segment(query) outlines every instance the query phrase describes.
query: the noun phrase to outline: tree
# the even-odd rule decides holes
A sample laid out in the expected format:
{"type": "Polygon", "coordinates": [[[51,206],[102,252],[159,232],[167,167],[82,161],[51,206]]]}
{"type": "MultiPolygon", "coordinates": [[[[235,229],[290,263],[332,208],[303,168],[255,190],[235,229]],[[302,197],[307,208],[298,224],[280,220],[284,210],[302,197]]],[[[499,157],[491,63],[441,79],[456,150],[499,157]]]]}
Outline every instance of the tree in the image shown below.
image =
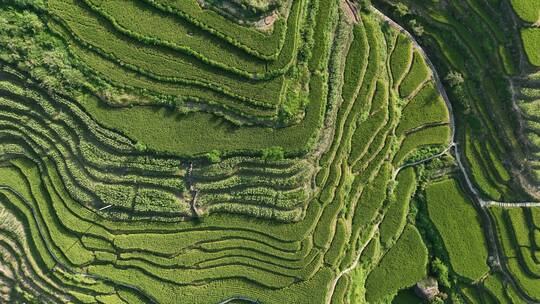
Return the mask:
{"type": "Polygon", "coordinates": [[[435,258],[432,262],[431,267],[433,272],[437,277],[440,284],[445,287],[450,288],[451,284],[449,279],[449,275],[448,268],[439,258],[435,258]]]}
{"type": "Polygon", "coordinates": [[[409,8],[404,3],[400,2],[395,5],[395,10],[400,17],[404,17],[405,15],[409,14],[409,8]]]}
{"type": "Polygon", "coordinates": [[[266,161],[275,161],[280,160],[284,158],[284,153],[283,148],[278,146],[273,146],[275,147],[271,147],[263,149],[262,154],[262,158],[266,161]]]}
{"type": "Polygon", "coordinates": [[[390,23],[386,20],[382,23],[381,27],[381,31],[382,29],[383,33],[387,35],[390,34],[391,30],[391,28],[390,23]]]}
{"type": "Polygon", "coordinates": [[[463,84],[464,82],[464,78],[460,72],[454,71],[450,71],[445,78],[445,80],[452,89],[452,93],[455,98],[459,103],[463,105],[467,111],[470,107],[465,91],[463,84]]]}
{"type": "Polygon", "coordinates": [[[370,12],[371,2],[371,0],[360,0],[359,3],[360,8],[363,12],[368,13],[370,12]]]}
{"type": "Polygon", "coordinates": [[[460,85],[464,82],[464,78],[463,78],[462,74],[456,71],[453,71],[449,72],[445,78],[445,79],[451,87],[454,87],[460,85]]]}
{"type": "Polygon", "coordinates": [[[409,21],[409,24],[413,31],[415,35],[420,37],[423,35],[424,31],[424,27],[420,24],[418,23],[416,19],[413,19],[409,21]]]}
{"type": "Polygon", "coordinates": [[[135,149],[139,152],[143,152],[147,150],[147,146],[145,144],[140,141],[138,141],[135,145],[135,149]]]}
{"type": "Polygon", "coordinates": [[[209,152],[205,154],[205,155],[209,162],[213,163],[217,163],[221,161],[221,152],[217,150],[213,150],[209,152]]]}

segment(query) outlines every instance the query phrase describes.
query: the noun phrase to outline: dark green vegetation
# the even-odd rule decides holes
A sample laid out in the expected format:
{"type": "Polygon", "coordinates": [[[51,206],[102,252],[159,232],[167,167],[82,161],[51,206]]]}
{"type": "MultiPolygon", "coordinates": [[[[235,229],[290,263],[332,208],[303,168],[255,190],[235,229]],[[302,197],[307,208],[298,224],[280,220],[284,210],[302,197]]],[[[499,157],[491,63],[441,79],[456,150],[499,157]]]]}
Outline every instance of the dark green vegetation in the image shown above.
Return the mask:
{"type": "MultiPolygon", "coordinates": [[[[510,172],[518,164],[514,158],[507,162],[501,157],[519,143],[507,128],[515,121],[505,117],[497,128],[489,119],[505,113],[503,75],[514,75],[519,68],[505,42],[510,34],[489,31],[487,43],[480,43],[465,30],[479,21],[487,23],[479,30],[501,27],[476,0],[450,5],[439,13],[426,1],[417,1],[414,22],[403,16],[414,35],[431,36],[420,44],[439,43],[438,47],[429,47],[459,115],[458,137],[454,138],[453,118],[431,62],[410,35],[378,13],[367,1],[346,3],[336,0],[131,0],[57,0],[35,1],[0,0],[0,302],[20,303],[419,303],[411,288],[427,276],[435,277],[443,293],[434,301],[496,303],[502,297],[521,300],[524,293],[536,298],[530,273],[537,256],[538,229],[522,229],[514,235],[529,234],[528,242],[516,242],[529,250],[532,261],[521,257],[527,267],[509,268],[520,284],[507,284],[506,272],[488,266],[488,242],[484,235],[484,215],[472,205],[479,199],[460,186],[463,178],[454,160],[453,140],[458,139],[469,173],[484,198],[502,199],[526,197],[523,190],[510,172]],[[461,5],[472,6],[475,17],[465,16],[463,24],[451,18],[465,8],[461,5]],[[485,64],[493,64],[489,74],[476,70],[485,64]],[[487,57],[480,55],[491,48],[498,50],[487,57]],[[447,48],[447,37],[459,42],[447,48]]],[[[521,224],[512,211],[508,211],[513,230],[521,224]]],[[[535,223],[539,216],[530,210],[524,218],[535,223]]]]}

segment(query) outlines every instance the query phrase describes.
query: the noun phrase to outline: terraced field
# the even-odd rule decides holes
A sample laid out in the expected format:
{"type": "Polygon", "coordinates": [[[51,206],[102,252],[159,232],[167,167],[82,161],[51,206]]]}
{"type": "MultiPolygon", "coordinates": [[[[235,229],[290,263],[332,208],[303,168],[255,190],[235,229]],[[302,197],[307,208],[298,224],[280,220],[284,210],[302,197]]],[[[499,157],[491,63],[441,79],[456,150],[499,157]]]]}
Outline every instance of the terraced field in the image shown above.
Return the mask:
{"type": "MultiPolygon", "coordinates": [[[[73,0],[20,1],[0,0],[0,302],[11,303],[387,303],[408,297],[419,301],[410,288],[427,277],[434,277],[441,288],[436,301],[490,301],[537,299],[534,278],[538,234],[537,210],[485,208],[484,199],[498,201],[529,199],[534,175],[515,175],[519,156],[530,155],[518,133],[508,128],[520,117],[505,118],[502,98],[518,95],[498,86],[511,74],[511,88],[525,92],[534,92],[535,76],[524,76],[505,44],[511,35],[489,30],[489,41],[480,46],[462,27],[483,20],[478,32],[492,26],[502,27],[487,4],[466,0],[476,15],[459,23],[450,18],[464,3],[450,5],[439,14],[421,0],[414,4],[428,37],[417,43],[417,30],[410,33],[376,9],[393,6],[382,1],[373,7],[362,3],[332,0],[129,1],[73,0]],[[468,81],[454,85],[451,78],[440,76],[456,70],[468,81]],[[474,240],[475,252],[467,256],[463,237],[474,240]],[[506,260],[493,263],[499,241],[506,260]],[[476,68],[495,62],[492,73],[474,72],[476,68]],[[480,55],[494,45],[499,50],[493,58],[480,55]],[[454,46],[446,45],[448,37],[460,41],[454,46]],[[500,118],[500,126],[493,123],[492,117],[500,118]]],[[[515,102],[525,110],[529,99],[515,102]]],[[[533,130],[526,138],[534,144],[533,130]]],[[[528,173],[536,171],[531,159],[528,173]]]]}
{"type": "Polygon", "coordinates": [[[522,125],[524,138],[526,142],[529,153],[528,154],[527,162],[531,168],[531,173],[535,180],[540,180],[540,160],[538,150],[540,146],[540,138],[538,134],[540,130],[538,120],[539,116],[540,80],[538,73],[534,74],[528,74],[521,77],[518,81],[518,86],[516,89],[517,101],[522,119],[522,125]]]}
{"type": "MultiPolygon", "coordinates": [[[[460,184],[476,207],[471,216],[477,213],[478,220],[465,217],[445,223],[454,216],[445,201],[449,200],[449,190],[445,190],[447,196],[439,204],[437,199],[429,198],[437,184],[428,186],[426,204],[431,221],[421,224],[435,254],[449,270],[450,297],[453,302],[463,300],[472,303],[511,303],[536,302],[537,282],[523,279],[524,273],[531,274],[526,270],[518,270],[506,248],[515,246],[503,246],[505,235],[499,228],[498,209],[525,206],[525,211],[534,213],[538,207],[537,129],[534,114],[539,109],[535,101],[540,95],[535,94],[538,69],[536,58],[539,53],[536,43],[537,21],[540,11],[535,1],[467,1],[378,1],[374,4],[399,23],[405,25],[428,54],[438,73],[444,77],[443,84],[453,105],[453,112],[456,125],[456,141],[459,145],[455,150],[460,169],[464,178],[460,184]],[[468,227],[472,222],[474,226],[481,226],[487,241],[487,254],[478,232],[468,246],[475,246],[474,254],[463,255],[460,242],[455,235],[459,227],[468,227]],[[457,284],[452,282],[452,277],[462,282],[457,284]],[[455,256],[459,256],[457,263],[453,262],[455,256]],[[483,265],[485,260],[491,271],[483,265]],[[437,206],[432,211],[429,206],[437,206]]],[[[467,228],[460,236],[470,235],[476,228],[467,228]]],[[[438,266],[439,284],[445,285],[445,279],[439,278],[442,272],[438,266]]],[[[522,238],[527,238],[527,232],[516,232],[522,238]]],[[[456,204],[464,199],[453,199],[456,204]]],[[[460,215],[465,211],[460,207],[460,215]]]]}
{"type": "Polygon", "coordinates": [[[520,2],[518,1],[512,4],[515,11],[519,17],[518,22],[520,29],[520,34],[525,55],[523,57],[523,71],[515,80],[514,94],[521,119],[521,128],[527,153],[527,164],[530,169],[530,174],[535,181],[540,181],[540,169],[539,164],[540,160],[538,153],[540,146],[539,135],[540,131],[539,127],[538,102],[540,98],[540,61],[538,49],[540,48],[540,30],[538,27],[538,18],[533,19],[533,12],[540,12],[540,5],[534,3],[520,2]],[[526,8],[527,5],[531,7],[526,8]]]}
{"type": "Polygon", "coordinates": [[[537,287],[539,278],[537,274],[538,268],[538,253],[537,249],[538,235],[537,221],[538,215],[538,209],[526,209],[516,208],[507,210],[497,209],[493,211],[498,230],[501,236],[501,242],[504,252],[508,259],[507,264],[508,270],[514,277],[518,288],[522,289],[533,301],[538,301],[540,295],[537,287]]]}
{"type": "Polygon", "coordinates": [[[490,270],[486,264],[488,254],[486,244],[481,229],[481,221],[477,217],[476,213],[470,202],[466,201],[458,184],[453,180],[445,180],[431,184],[426,190],[429,214],[441,236],[447,249],[452,268],[459,274],[473,281],[479,279],[490,270]],[[453,202],[452,207],[447,204],[448,200],[453,202]]]}
{"type": "Polygon", "coordinates": [[[514,43],[518,38],[512,31],[507,29],[513,21],[511,17],[498,14],[500,10],[511,12],[510,4],[505,1],[494,1],[490,4],[485,1],[470,0],[448,2],[448,6],[443,8],[441,3],[428,3],[424,1],[406,1],[409,11],[400,17],[390,2],[380,1],[385,11],[408,24],[412,31],[419,33],[419,41],[427,50],[443,81],[450,98],[454,103],[458,140],[463,146],[463,152],[473,180],[484,197],[496,200],[526,200],[518,184],[523,184],[526,177],[520,178],[510,173],[525,167],[523,143],[519,139],[516,115],[505,115],[513,111],[512,93],[507,82],[509,77],[517,74],[520,68],[518,42],[514,43]],[[412,28],[412,24],[416,24],[416,30],[412,28]],[[514,160],[509,156],[514,155],[514,160]]]}

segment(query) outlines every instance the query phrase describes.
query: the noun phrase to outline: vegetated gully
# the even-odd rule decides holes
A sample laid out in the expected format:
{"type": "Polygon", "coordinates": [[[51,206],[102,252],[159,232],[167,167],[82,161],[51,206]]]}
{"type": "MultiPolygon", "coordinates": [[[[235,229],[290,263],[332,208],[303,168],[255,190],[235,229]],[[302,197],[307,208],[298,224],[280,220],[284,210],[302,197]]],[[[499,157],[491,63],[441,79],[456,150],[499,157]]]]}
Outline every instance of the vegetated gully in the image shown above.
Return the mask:
{"type": "MultiPolygon", "coordinates": [[[[449,112],[451,135],[451,141],[448,147],[441,152],[428,158],[409,164],[403,165],[396,169],[393,176],[396,177],[399,171],[407,167],[414,166],[428,161],[441,156],[449,152],[453,154],[461,171],[469,193],[481,214],[485,225],[484,229],[488,237],[488,248],[492,262],[488,264],[494,270],[500,270],[508,282],[517,290],[521,297],[529,303],[537,303],[521,289],[510,274],[506,266],[503,262],[504,258],[501,254],[501,246],[496,235],[496,228],[492,216],[487,207],[494,206],[507,208],[510,207],[540,207],[540,202],[501,202],[483,199],[471,180],[462,160],[462,155],[459,150],[458,144],[456,140],[455,123],[453,108],[435,67],[423,49],[418,43],[414,36],[401,26],[372,5],[372,11],[390,24],[394,28],[408,36],[421,54],[430,68],[438,89],[445,102],[449,112]]],[[[326,303],[330,304],[336,285],[340,278],[356,268],[363,250],[359,250],[358,254],[353,264],[339,273],[333,281],[326,299],[326,303]]],[[[261,303],[241,296],[234,296],[218,303],[223,304],[231,302],[235,300],[241,300],[256,304],[261,303]]],[[[372,228],[370,236],[374,236],[378,224],[372,228]]],[[[356,19],[358,19],[356,10],[351,9],[356,19]]]]}

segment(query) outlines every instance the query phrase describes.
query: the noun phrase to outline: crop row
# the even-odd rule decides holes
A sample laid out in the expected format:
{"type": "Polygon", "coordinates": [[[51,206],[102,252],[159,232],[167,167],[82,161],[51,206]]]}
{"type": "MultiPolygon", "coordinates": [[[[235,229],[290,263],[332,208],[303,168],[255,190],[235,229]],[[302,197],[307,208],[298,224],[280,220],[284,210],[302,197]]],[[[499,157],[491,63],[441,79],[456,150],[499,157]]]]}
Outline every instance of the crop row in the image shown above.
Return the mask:
{"type": "MultiPolygon", "coordinates": [[[[136,196],[132,180],[138,180],[138,186],[141,190],[148,187],[176,192],[181,192],[184,187],[182,181],[174,176],[174,172],[168,171],[169,178],[158,178],[151,175],[143,176],[135,170],[134,174],[129,174],[129,163],[125,164],[125,168],[116,168],[116,174],[111,174],[110,167],[101,165],[101,159],[96,157],[88,159],[78,159],[75,155],[85,155],[79,151],[79,143],[92,140],[83,132],[72,132],[78,130],[84,130],[79,121],[67,117],[61,121],[55,122],[54,118],[43,116],[38,107],[54,107],[46,98],[37,94],[21,96],[5,91],[3,92],[17,102],[2,98],[2,124],[4,128],[3,133],[12,140],[23,140],[29,149],[38,154],[43,150],[54,161],[61,172],[66,184],[71,184],[70,191],[83,202],[88,201],[90,189],[94,190],[100,201],[111,204],[121,206],[130,201],[126,196],[136,196]],[[25,126],[17,124],[21,120],[26,122],[25,126]],[[118,174],[119,171],[125,175],[118,174]]],[[[137,195],[145,195],[145,191],[140,191],[137,195]]],[[[168,198],[172,201],[176,201],[172,195],[168,198]]],[[[31,90],[26,90],[26,94],[31,94],[31,90]]]]}
{"type": "Polygon", "coordinates": [[[407,103],[402,112],[400,123],[396,131],[397,135],[402,135],[404,133],[427,125],[434,124],[449,123],[449,114],[443,99],[437,91],[433,82],[429,82],[407,103]]]}
{"type": "Polygon", "coordinates": [[[407,74],[410,69],[413,62],[413,49],[412,42],[403,34],[399,34],[396,39],[397,39],[393,50],[391,56],[390,65],[392,73],[392,80],[396,88],[401,82],[407,74]]]}
{"type": "Polygon", "coordinates": [[[406,168],[399,173],[396,179],[397,185],[392,195],[396,198],[390,200],[390,205],[382,223],[381,224],[379,229],[380,233],[380,239],[381,243],[388,247],[390,245],[394,242],[396,238],[401,234],[406,223],[406,217],[408,213],[410,201],[415,192],[417,184],[416,177],[413,168],[406,168]]]}
{"type": "MultiPolygon", "coordinates": [[[[312,133],[320,128],[313,125],[321,122],[322,108],[324,101],[324,97],[319,97],[325,87],[319,85],[321,80],[319,76],[311,77],[309,103],[306,109],[306,115],[299,125],[275,130],[268,128],[239,128],[231,132],[231,126],[220,119],[213,119],[212,115],[204,113],[191,113],[185,119],[171,121],[172,117],[161,117],[168,116],[161,111],[157,113],[152,109],[148,107],[124,109],[111,109],[109,114],[102,110],[89,107],[92,112],[99,112],[115,129],[129,133],[130,137],[139,139],[151,148],[183,155],[203,152],[204,146],[201,141],[199,129],[211,123],[213,132],[207,132],[217,140],[210,140],[206,137],[204,143],[215,142],[219,150],[232,150],[229,138],[234,137],[241,143],[245,143],[246,149],[255,150],[262,148],[269,142],[273,142],[277,145],[287,148],[293,146],[291,150],[297,153],[306,151],[306,144],[312,145],[314,137],[312,133]],[[155,120],[167,125],[166,127],[157,125],[147,126],[145,121],[135,124],[126,125],[124,121],[132,121],[148,115],[153,116],[162,116],[155,120]],[[156,137],[148,137],[148,128],[154,128],[167,131],[166,136],[156,137]],[[179,139],[178,132],[182,132],[186,136],[179,139]],[[120,112],[125,115],[122,118],[120,112]]],[[[78,56],[84,64],[89,64],[91,69],[100,71],[113,79],[115,84],[122,83],[121,87],[139,86],[167,94],[176,90],[176,83],[163,83],[146,79],[136,71],[121,71],[127,67],[118,66],[87,49],[78,46],[79,42],[70,42],[70,51],[76,51],[78,56]],[[127,76],[129,80],[124,81],[127,76]]],[[[183,99],[196,101],[195,105],[200,102],[213,104],[218,108],[208,107],[206,111],[217,111],[218,115],[245,125],[247,118],[249,123],[254,123],[252,119],[257,116],[255,123],[269,123],[268,119],[275,119],[276,111],[251,109],[252,105],[244,105],[235,101],[231,101],[234,108],[223,108],[222,99],[227,97],[217,91],[209,95],[208,90],[194,90],[184,89],[173,95],[183,99]],[[235,119],[234,115],[241,115],[235,119]]],[[[274,89],[272,94],[277,94],[281,89],[274,89]]],[[[252,83],[245,85],[250,87],[250,92],[257,91],[251,89],[252,83]]],[[[60,36],[69,38],[69,34],[64,33],[60,36]]],[[[319,56],[313,60],[322,60],[319,56]]],[[[62,29],[54,28],[62,33],[62,29]]],[[[317,44],[318,48],[325,44],[317,44]]]]}
{"type": "MultiPolygon", "coordinates": [[[[176,193],[183,191],[187,166],[171,160],[163,160],[165,168],[142,164],[147,159],[141,156],[136,157],[114,154],[98,148],[87,140],[83,140],[86,136],[84,123],[89,118],[79,121],[78,116],[70,117],[66,108],[62,113],[62,122],[48,118],[55,123],[43,122],[40,126],[36,125],[33,132],[22,132],[29,136],[40,129],[51,130],[40,134],[40,136],[49,137],[51,142],[64,144],[51,148],[40,148],[48,151],[61,171],[65,185],[74,185],[70,189],[73,195],[83,201],[88,200],[87,195],[77,189],[78,186],[88,189],[95,189],[98,197],[107,197],[102,200],[108,204],[117,205],[122,202],[134,202],[136,211],[145,212],[153,212],[167,207],[154,204],[169,200],[174,205],[175,198],[166,193],[159,192],[167,189],[176,193]],[[121,182],[114,190],[106,190],[113,185],[103,186],[87,181],[87,178],[103,180],[116,183],[121,182]],[[141,163],[133,163],[134,168],[130,170],[128,159],[140,159],[141,163]],[[75,155],[82,156],[83,163],[76,161],[75,155]],[[52,138],[46,133],[58,134],[52,138]],[[146,185],[155,189],[143,189],[146,185]],[[137,190],[134,186],[133,181],[137,181],[137,190]],[[141,177],[142,171],[146,175],[141,177]],[[70,134],[68,130],[75,131],[70,134]],[[53,153],[55,149],[59,154],[53,153]]],[[[195,166],[193,184],[199,193],[199,202],[205,202],[209,205],[224,203],[251,201],[256,212],[257,206],[266,204],[275,208],[298,208],[308,201],[303,189],[311,173],[307,170],[306,163],[300,162],[288,168],[280,169],[293,161],[263,162],[250,158],[239,158],[225,159],[220,164],[195,166]],[[235,198],[224,199],[219,193],[227,195],[227,189],[233,191],[235,198]],[[272,171],[276,172],[270,178],[265,176],[272,171]],[[214,177],[204,176],[211,173],[214,177]],[[261,189],[262,185],[270,189],[261,189]],[[234,164],[240,161],[239,166],[234,164]]],[[[31,101],[30,106],[52,107],[47,98],[31,91],[26,91],[26,98],[31,101]]],[[[27,117],[31,114],[41,120],[37,108],[34,112],[18,103],[18,112],[20,117],[27,117]]],[[[71,110],[84,117],[83,113],[71,105],[71,110]]],[[[230,208],[231,212],[253,214],[253,211],[244,212],[230,208]]],[[[178,212],[179,206],[162,211],[178,212]]],[[[48,111],[54,116],[59,110],[52,109],[48,111]]],[[[225,212],[227,207],[212,206],[225,212]]],[[[9,84],[5,84],[6,89],[13,89],[9,84]]],[[[65,105],[69,104],[66,100],[65,105]]]]}
{"type": "Polygon", "coordinates": [[[163,3],[163,1],[149,0],[142,0],[146,3],[151,5],[159,10],[185,20],[232,44],[245,50],[252,54],[268,60],[276,58],[281,50],[286,34],[286,24],[281,17],[274,25],[274,29],[270,35],[264,33],[251,28],[248,28],[231,22],[215,12],[201,8],[199,4],[192,0],[179,3],[163,3]]]}
{"type": "Polygon", "coordinates": [[[206,63],[250,78],[263,79],[282,73],[290,65],[295,53],[296,36],[298,31],[299,15],[302,10],[302,1],[295,2],[291,10],[287,28],[286,40],[278,58],[270,63],[254,59],[241,52],[236,51],[227,44],[215,39],[206,32],[197,28],[184,23],[170,16],[155,13],[154,9],[140,3],[122,3],[115,1],[97,3],[87,0],[85,2],[97,13],[109,20],[115,29],[136,39],[154,45],[162,45],[189,54],[206,63]],[[136,23],[127,17],[137,15],[140,22],[136,23]],[[166,30],[156,30],[160,28],[166,30]]]}
{"type": "Polygon", "coordinates": [[[403,79],[399,84],[399,89],[400,97],[404,98],[407,97],[415,91],[425,80],[429,78],[430,72],[420,52],[415,50],[413,53],[413,60],[409,70],[406,75],[403,79]]]}
{"type": "MultiPolygon", "coordinates": [[[[47,208],[46,206],[51,204],[58,205],[59,201],[50,201],[47,203],[46,201],[36,205],[41,206],[40,211],[42,214],[42,216],[52,216],[52,218],[46,221],[47,225],[47,229],[51,234],[51,241],[58,245],[61,251],[62,252],[67,253],[65,246],[63,250],[61,249],[63,245],[61,244],[70,244],[69,239],[64,239],[68,236],[64,233],[61,233],[55,225],[66,225],[70,223],[73,224],[75,223],[65,218],[60,221],[56,221],[54,218],[54,213],[59,216],[67,213],[63,212],[58,212],[52,213],[41,208],[47,208]]],[[[71,246],[69,250],[70,254],[66,257],[71,260],[76,257],[79,262],[83,262],[80,259],[85,256],[83,248],[79,246],[71,246]]],[[[95,232],[93,228],[89,230],[87,229],[83,231],[85,229],[84,225],[78,225],[81,227],[78,229],[79,233],[92,233],[96,237],[100,238],[107,237],[108,233],[99,233],[97,229],[95,232]]],[[[141,267],[145,264],[130,261],[128,264],[117,262],[121,265],[124,265],[130,269],[136,269],[141,267]]],[[[157,273],[154,271],[158,271],[158,269],[152,270],[154,268],[148,268],[148,266],[144,266],[149,276],[154,276],[150,273],[157,273]]],[[[269,279],[268,274],[264,277],[259,277],[260,283],[266,282],[270,283],[269,279]]],[[[41,199],[37,195],[36,197],[37,192],[33,192],[28,194],[28,196],[33,196],[37,200],[41,199]]],[[[214,267],[210,267],[213,269],[216,268],[216,270],[212,270],[212,272],[217,271],[223,267],[218,264],[214,267]]],[[[258,268],[265,266],[261,261],[256,263],[257,266],[253,265],[258,268]]],[[[168,270],[163,269],[159,271],[160,275],[166,274],[168,270]]],[[[253,270],[245,275],[249,277],[256,274],[257,270],[253,275],[253,270]]],[[[185,275],[189,272],[181,271],[182,276],[187,279],[185,275]]],[[[237,262],[235,258],[235,264],[234,268],[236,269],[242,265],[236,265],[237,262]]],[[[316,261],[311,258],[306,257],[308,262],[309,260],[316,261]]],[[[305,271],[310,268],[302,267],[303,271],[305,271]]],[[[144,246],[143,243],[138,242],[139,246],[144,246]]],[[[115,242],[116,247],[122,244],[115,242]]],[[[76,216],[75,213],[71,213],[71,217],[76,216]]],[[[223,272],[218,272],[226,275],[227,271],[223,272]]],[[[99,259],[100,255],[96,254],[96,258],[99,259]]],[[[183,263],[188,262],[187,261],[182,259],[183,263]]],[[[26,191],[23,188],[20,192],[26,191]]],[[[145,237],[147,238],[150,236],[146,234],[145,237]]],[[[233,265],[229,266],[232,270],[233,265]]],[[[67,229],[72,229],[75,227],[71,227],[67,229]]],[[[201,257],[200,253],[197,258],[201,257]]],[[[225,234],[230,236],[230,233],[225,234]]],[[[46,200],[43,196],[42,199],[46,200]]],[[[95,228],[99,228],[96,225],[95,228]]],[[[193,251],[192,254],[196,254],[193,251]]],[[[249,260],[253,260],[251,257],[249,260]]],[[[276,269],[274,266],[272,269],[276,269]]],[[[202,269],[199,271],[203,271],[202,269]]],[[[172,275],[173,273],[169,274],[172,275]]],[[[205,233],[208,234],[208,232],[205,233]]]]}
{"type": "MultiPolygon", "coordinates": [[[[0,242],[0,250],[2,258],[2,265],[4,270],[2,274],[10,279],[10,289],[14,290],[16,285],[23,289],[30,289],[32,294],[41,294],[42,298],[51,301],[65,300],[70,299],[69,295],[62,291],[58,284],[46,276],[40,267],[31,250],[26,236],[24,232],[23,222],[20,222],[14,214],[8,209],[4,208],[3,205],[9,203],[2,198],[2,204],[0,211],[2,219],[2,226],[0,230],[2,234],[2,239],[0,242]],[[6,268],[10,270],[7,273],[6,268]]],[[[8,170],[2,170],[4,174],[8,170]]]]}
{"type": "Polygon", "coordinates": [[[483,160],[483,156],[479,150],[475,146],[470,132],[465,133],[465,154],[469,163],[470,172],[474,178],[475,183],[478,185],[482,193],[488,197],[492,198],[496,200],[501,199],[501,192],[498,187],[499,187],[495,179],[491,178],[490,174],[491,170],[484,170],[486,164],[483,160]]]}
{"type": "MultiPolygon", "coordinates": [[[[317,57],[316,51],[312,54],[309,48],[314,47],[312,36],[313,29],[301,29],[299,24],[304,15],[303,1],[294,2],[289,15],[290,29],[287,33],[282,53],[275,63],[279,70],[274,70],[274,64],[260,64],[269,76],[258,75],[252,80],[247,80],[227,72],[220,71],[204,60],[200,62],[188,54],[178,54],[148,37],[143,37],[130,30],[121,32],[134,35],[130,37],[117,33],[118,25],[112,16],[108,15],[113,25],[89,12],[87,7],[78,2],[52,2],[48,8],[56,22],[52,22],[48,25],[59,35],[64,38],[83,65],[90,65],[88,70],[95,69],[102,74],[98,77],[110,81],[110,76],[116,73],[117,77],[112,77],[115,84],[126,76],[111,68],[112,64],[133,74],[157,83],[161,90],[157,90],[155,85],[142,87],[142,92],[151,88],[154,95],[158,91],[162,95],[180,86],[178,93],[166,99],[179,106],[182,110],[212,112],[236,124],[243,125],[259,124],[268,125],[275,125],[278,119],[276,107],[283,98],[287,98],[283,104],[288,104],[288,95],[281,92],[285,85],[281,74],[288,70],[295,58],[298,50],[303,49],[297,65],[307,60],[310,56],[317,57]],[[298,32],[303,32],[300,40],[298,32]],[[103,44],[103,40],[111,43],[103,44]],[[253,86],[259,87],[254,91],[253,86]]],[[[128,87],[135,83],[141,83],[142,78],[134,81],[120,83],[120,87],[128,87]]],[[[301,90],[306,90],[306,83],[301,83],[301,90]]],[[[316,44],[318,52],[324,44],[316,44]]],[[[310,10],[307,16],[316,16],[310,10]]],[[[320,9],[326,9],[327,5],[322,5],[320,9]]],[[[303,92],[302,96],[307,96],[308,92],[303,92]]],[[[302,108],[308,103],[303,101],[302,108]]],[[[225,48],[221,52],[228,53],[225,48]]],[[[91,5],[95,10],[102,11],[91,5]]],[[[147,5],[141,5],[151,10],[147,5]]],[[[309,100],[314,95],[310,93],[309,100]]],[[[308,111],[314,108],[309,106],[308,111]]]]}
{"type": "Polygon", "coordinates": [[[269,107],[278,103],[282,79],[278,77],[257,84],[257,81],[246,81],[222,71],[217,71],[213,68],[192,58],[188,55],[161,49],[155,46],[145,44],[132,39],[126,38],[109,28],[92,14],[76,3],[58,2],[54,1],[48,5],[51,13],[64,27],[70,34],[87,48],[95,51],[105,58],[153,79],[170,83],[177,83],[191,85],[225,94],[246,103],[261,106],[269,107]],[[259,90],[252,90],[255,85],[260,85],[259,90]]]}
{"type": "MultiPolygon", "coordinates": [[[[46,205],[39,205],[32,196],[35,192],[31,192],[31,181],[23,178],[18,168],[10,169],[5,170],[6,178],[2,180],[3,186],[10,187],[10,190],[2,190],[2,202],[9,202],[8,205],[18,220],[24,223],[26,236],[22,235],[16,236],[17,238],[24,237],[19,241],[25,244],[29,244],[26,250],[28,258],[35,261],[33,267],[40,267],[35,271],[42,274],[42,279],[62,290],[73,291],[78,291],[83,294],[87,293],[99,293],[103,294],[110,293],[113,289],[105,284],[89,279],[77,278],[77,276],[67,275],[70,271],[62,267],[72,264],[65,258],[74,258],[73,253],[77,254],[77,246],[74,247],[74,252],[66,256],[60,250],[61,246],[75,245],[70,239],[66,239],[63,231],[56,226],[51,227],[45,224],[45,219],[53,216],[46,205]]],[[[25,163],[19,162],[19,165],[24,166],[25,163]]],[[[46,224],[54,225],[55,221],[46,224]]],[[[58,295],[65,294],[65,292],[59,292],[58,295]]],[[[77,296],[72,293],[71,296],[77,296]]]]}
{"type": "MultiPolygon", "coordinates": [[[[352,108],[353,113],[361,113],[354,119],[349,119],[347,127],[353,130],[351,140],[351,150],[348,157],[350,166],[356,171],[355,164],[359,163],[363,165],[368,163],[367,159],[362,159],[366,161],[359,161],[360,156],[369,157],[376,155],[375,150],[380,150],[380,141],[384,142],[386,132],[391,128],[391,120],[388,113],[394,104],[385,99],[381,104],[382,110],[378,114],[368,117],[368,119],[361,119],[370,111],[372,100],[377,94],[377,84],[382,82],[382,85],[386,85],[384,79],[378,79],[383,75],[382,66],[376,63],[385,62],[385,58],[381,56],[381,51],[382,45],[376,42],[379,37],[375,36],[378,24],[373,24],[371,20],[366,20],[366,34],[369,45],[368,65],[362,76],[362,82],[355,97],[355,102],[352,108]]],[[[382,33],[378,32],[379,36],[382,33]]]]}
{"type": "Polygon", "coordinates": [[[537,287],[538,283],[538,272],[539,266],[531,255],[532,253],[531,243],[529,238],[530,234],[530,222],[526,218],[526,211],[520,208],[505,210],[501,208],[492,208],[492,213],[495,219],[499,239],[502,246],[503,252],[507,258],[507,268],[515,280],[518,288],[529,296],[534,299],[540,298],[537,287]]]}
{"type": "MultiPolygon", "coordinates": [[[[124,90],[141,94],[150,94],[150,96],[161,96],[162,103],[157,102],[156,106],[165,106],[164,100],[171,100],[175,106],[190,105],[194,109],[200,111],[206,110],[239,125],[256,122],[267,123],[275,120],[276,109],[246,104],[230,96],[217,92],[199,89],[194,85],[162,82],[141,74],[136,70],[130,69],[117,63],[103,59],[100,55],[83,47],[76,41],[69,41],[67,33],[63,37],[72,55],[80,60],[79,67],[101,80],[112,84],[124,90]]],[[[51,22],[50,27],[56,33],[66,32],[60,27],[51,22]]],[[[108,108],[112,111],[120,111],[114,108],[108,108]]],[[[148,111],[147,108],[142,108],[153,114],[156,111],[148,111]]]]}

